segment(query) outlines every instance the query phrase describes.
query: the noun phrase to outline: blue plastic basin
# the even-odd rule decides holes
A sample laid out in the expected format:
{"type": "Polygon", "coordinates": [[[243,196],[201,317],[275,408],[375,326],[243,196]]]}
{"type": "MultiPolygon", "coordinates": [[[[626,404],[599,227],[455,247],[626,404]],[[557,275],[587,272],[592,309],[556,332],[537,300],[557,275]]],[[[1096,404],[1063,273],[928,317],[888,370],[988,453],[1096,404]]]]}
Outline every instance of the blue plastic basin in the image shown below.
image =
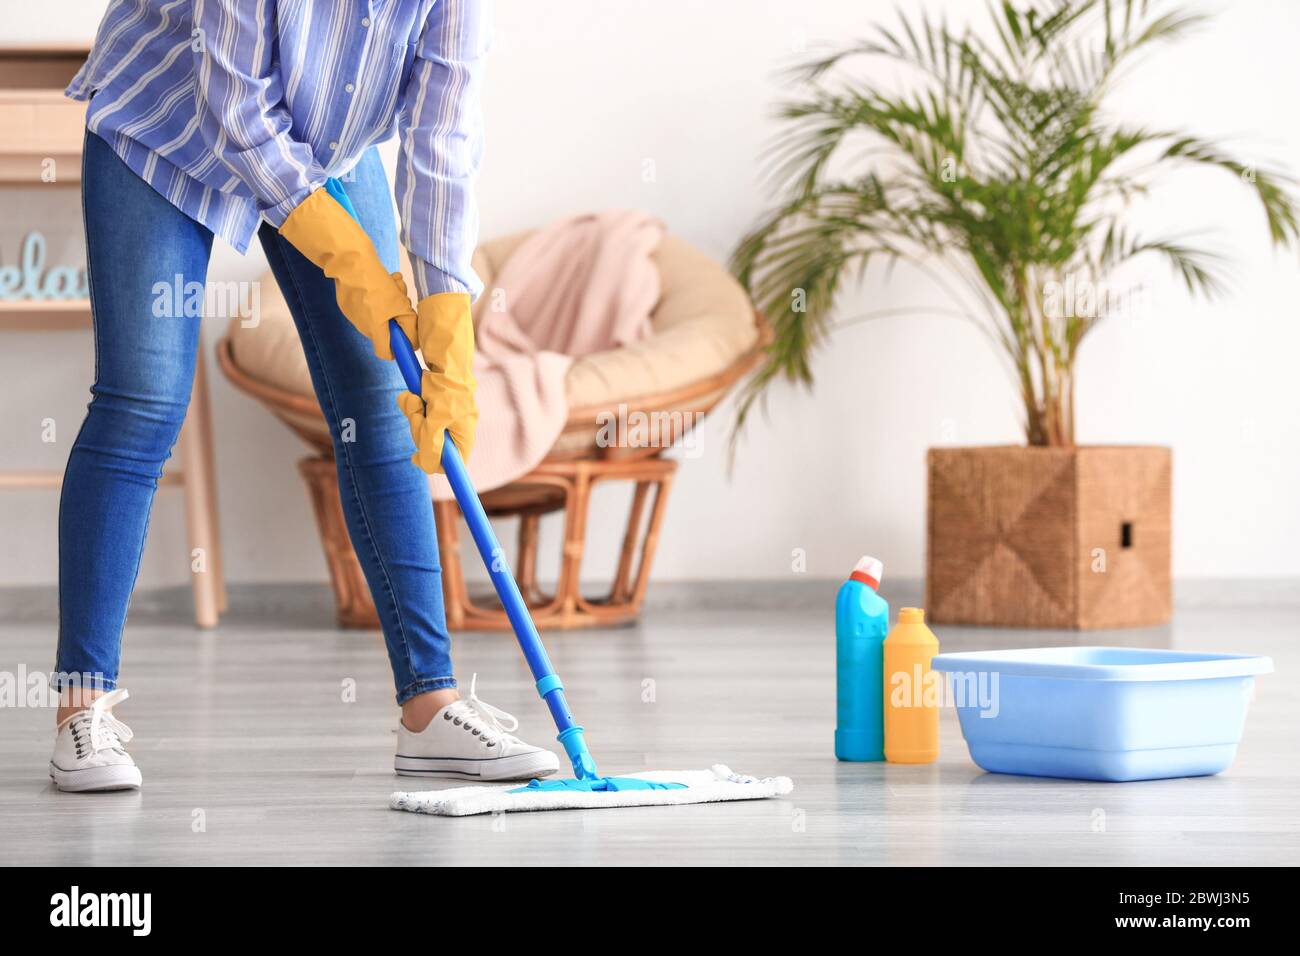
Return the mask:
{"type": "Polygon", "coordinates": [[[1057,647],[937,655],[932,668],[947,673],[962,731],[974,762],[989,772],[1111,781],[1124,781],[1215,774],[1227,768],[1235,757],[1256,675],[1273,671],[1272,659],[1266,657],[1110,647],[1057,647]]]}

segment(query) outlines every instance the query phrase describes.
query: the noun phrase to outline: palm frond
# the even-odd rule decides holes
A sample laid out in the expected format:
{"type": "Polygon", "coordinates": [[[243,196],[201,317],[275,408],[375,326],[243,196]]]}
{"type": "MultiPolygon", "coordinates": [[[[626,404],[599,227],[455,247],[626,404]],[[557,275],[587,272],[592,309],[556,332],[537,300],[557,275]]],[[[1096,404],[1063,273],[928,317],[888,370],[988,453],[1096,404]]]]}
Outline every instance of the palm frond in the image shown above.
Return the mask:
{"type": "Polygon", "coordinates": [[[1253,189],[1265,212],[1271,238],[1277,245],[1290,245],[1298,239],[1297,199],[1293,191],[1295,180],[1286,174],[1250,165],[1223,152],[1212,144],[1190,135],[1183,135],[1176,138],[1163,153],[1162,159],[1184,161],[1222,169],[1232,174],[1253,189]]]}
{"type": "Polygon", "coordinates": [[[1223,257],[1215,253],[1194,247],[1175,237],[1148,239],[1129,234],[1120,223],[1112,223],[1101,246],[1096,265],[1102,273],[1108,272],[1143,255],[1156,254],[1164,258],[1182,280],[1189,293],[1216,297],[1224,291],[1226,280],[1223,257]]]}
{"type": "MultiPolygon", "coordinates": [[[[1105,102],[1123,70],[1147,50],[1182,38],[1206,18],[1164,0],[987,0],[993,38],[926,14],[900,14],[895,24],[877,26],[866,39],[802,62],[789,74],[803,89],[780,107],[782,134],[765,156],[769,184],[785,198],[740,241],[731,267],[775,328],[765,362],[742,394],[733,441],[772,382],[785,380],[812,387],[814,354],[833,332],[835,300],[850,283],[906,260],[928,271],[945,268],[992,318],[987,331],[1012,365],[1030,442],[1069,443],[1073,436],[1073,375],[1079,344],[1104,315],[1050,315],[1044,307],[1044,286],[1068,275],[1098,283],[1124,263],[1145,255],[1165,259],[1193,294],[1221,295],[1226,275],[1223,260],[1182,237],[1147,238],[1126,232],[1122,215],[1165,172],[1184,164],[1226,171],[1248,185],[1264,209],[1271,241],[1278,246],[1300,245],[1300,216],[1294,179],[1277,170],[1252,165],[1189,133],[1115,124],[1106,119],[1105,102]],[[857,57],[881,58],[910,68],[917,84],[902,93],[866,87],[845,68],[857,57]]],[[[971,312],[969,301],[953,301],[952,311],[971,312]]],[[[947,282],[935,285],[957,299],[947,282]]]]}

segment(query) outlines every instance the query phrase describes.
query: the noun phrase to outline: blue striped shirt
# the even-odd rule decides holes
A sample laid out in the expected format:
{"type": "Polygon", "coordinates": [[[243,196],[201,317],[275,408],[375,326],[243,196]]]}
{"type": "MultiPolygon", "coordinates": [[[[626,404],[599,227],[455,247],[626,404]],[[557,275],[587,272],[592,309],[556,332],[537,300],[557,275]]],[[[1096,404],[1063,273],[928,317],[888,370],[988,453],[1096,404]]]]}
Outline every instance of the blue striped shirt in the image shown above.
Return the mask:
{"type": "Polygon", "coordinates": [[[488,38],[488,0],[111,0],[89,58],[65,92],[74,99],[90,99],[87,122],[139,176],[181,210],[244,253],[263,217],[277,228],[301,201],[331,176],[345,177],[369,146],[399,134],[399,152],[395,189],[402,241],[411,256],[419,296],[451,291],[479,294],[483,287],[470,265],[479,226],[472,186],[481,160],[483,137],[479,94],[488,38]]]}

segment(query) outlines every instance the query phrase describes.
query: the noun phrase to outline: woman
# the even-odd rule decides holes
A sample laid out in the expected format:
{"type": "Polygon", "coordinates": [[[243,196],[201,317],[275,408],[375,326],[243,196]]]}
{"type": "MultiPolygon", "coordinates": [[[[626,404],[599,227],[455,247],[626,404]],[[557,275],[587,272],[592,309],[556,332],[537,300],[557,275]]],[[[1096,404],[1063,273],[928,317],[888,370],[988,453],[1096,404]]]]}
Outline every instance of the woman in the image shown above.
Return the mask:
{"type": "Polygon", "coordinates": [[[333,438],[346,523],[377,605],[401,708],[395,769],[402,774],[517,780],[555,772],[556,756],[513,737],[514,718],[475,698],[459,699],[450,659],[431,500],[422,469],[436,470],[445,428],[465,455],[470,451],[477,415],[473,398],[471,301],[483,288],[469,265],[478,228],[472,189],[482,150],[479,90],[489,14],[484,0],[112,0],[87,62],[66,92],[89,101],[83,175],[83,203],[96,351],[94,396],[67,463],[60,510],[60,624],[55,678],[61,694],[51,775],[60,789],[83,791],[140,787],[141,774],[124,748],[132,733],[111,711],[127,694],[117,686],[121,639],[157,482],[181,427],[191,389],[200,319],[159,309],[154,285],[204,281],[214,234],[244,252],[256,232],[299,330],[316,392],[333,438]],[[418,290],[414,309],[400,277],[392,198],[374,145],[395,134],[401,138],[395,196],[418,290]],[[386,340],[392,318],[420,345],[427,364],[421,401],[404,388],[386,340]],[[341,177],[357,221],[323,187],[330,177],[341,177]]]}

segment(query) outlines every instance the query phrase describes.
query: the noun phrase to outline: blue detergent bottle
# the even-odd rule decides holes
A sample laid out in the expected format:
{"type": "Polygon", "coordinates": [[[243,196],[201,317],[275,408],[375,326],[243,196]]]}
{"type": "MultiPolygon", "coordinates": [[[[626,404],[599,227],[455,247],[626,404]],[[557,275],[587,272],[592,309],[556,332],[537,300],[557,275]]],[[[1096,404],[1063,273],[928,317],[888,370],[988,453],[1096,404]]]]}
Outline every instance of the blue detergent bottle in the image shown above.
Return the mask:
{"type": "Polygon", "coordinates": [[[883,572],[883,564],[873,557],[863,557],[838,592],[836,603],[837,690],[837,725],[835,735],[835,754],[838,759],[846,761],[883,761],[884,757],[883,645],[889,626],[889,605],[877,592],[883,572]]]}

